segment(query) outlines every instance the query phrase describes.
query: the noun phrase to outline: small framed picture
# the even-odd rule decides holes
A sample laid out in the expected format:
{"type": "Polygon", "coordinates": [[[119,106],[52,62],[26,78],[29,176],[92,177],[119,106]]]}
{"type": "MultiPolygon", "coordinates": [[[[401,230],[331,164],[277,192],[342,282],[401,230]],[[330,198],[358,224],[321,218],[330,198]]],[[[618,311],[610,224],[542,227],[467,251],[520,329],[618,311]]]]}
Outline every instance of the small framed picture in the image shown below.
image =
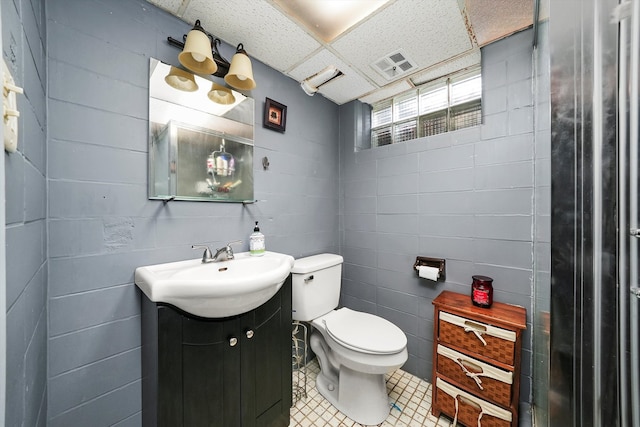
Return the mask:
{"type": "Polygon", "coordinates": [[[263,126],[270,129],[283,133],[285,132],[286,124],[286,120],[287,106],[277,102],[269,98],[265,98],[265,102],[263,126]]]}

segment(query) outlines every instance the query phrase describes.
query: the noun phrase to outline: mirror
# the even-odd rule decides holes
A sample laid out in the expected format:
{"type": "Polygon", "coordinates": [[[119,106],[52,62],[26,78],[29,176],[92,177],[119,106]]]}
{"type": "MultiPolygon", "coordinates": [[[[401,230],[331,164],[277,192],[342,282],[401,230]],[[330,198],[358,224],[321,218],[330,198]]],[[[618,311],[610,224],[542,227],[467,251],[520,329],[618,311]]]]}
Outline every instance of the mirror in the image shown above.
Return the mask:
{"type": "Polygon", "coordinates": [[[150,62],[149,106],[149,198],[159,200],[190,200],[236,202],[253,202],[253,172],[254,100],[223,85],[152,58],[150,62]]]}

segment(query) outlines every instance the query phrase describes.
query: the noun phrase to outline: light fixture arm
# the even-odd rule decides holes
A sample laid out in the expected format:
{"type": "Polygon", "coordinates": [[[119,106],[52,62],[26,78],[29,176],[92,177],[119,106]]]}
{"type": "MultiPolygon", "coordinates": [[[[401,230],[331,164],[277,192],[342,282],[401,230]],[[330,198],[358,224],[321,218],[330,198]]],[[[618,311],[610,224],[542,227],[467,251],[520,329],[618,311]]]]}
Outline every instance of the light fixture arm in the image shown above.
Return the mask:
{"type": "Polygon", "coordinates": [[[212,49],[213,55],[214,60],[218,66],[218,70],[214,75],[219,77],[223,77],[229,72],[230,62],[220,55],[218,48],[222,41],[218,38],[214,38],[212,45],[212,49]]]}
{"type": "Polygon", "coordinates": [[[242,43],[239,43],[236,48],[236,53],[241,53],[248,56],[247,52],[245,51],[242,43]]]}
{"type": "MultiPolygon", "coordinates": [[[[202,32],[207,35],[211,40],[212,38],[212,36],[205,31],[201,24],[200,19],[196,20],[194,27],[191,29],[196,30],[198,30],[202,32]]],[[[185,38],[186,40],[186,35],[185,38]]]]}

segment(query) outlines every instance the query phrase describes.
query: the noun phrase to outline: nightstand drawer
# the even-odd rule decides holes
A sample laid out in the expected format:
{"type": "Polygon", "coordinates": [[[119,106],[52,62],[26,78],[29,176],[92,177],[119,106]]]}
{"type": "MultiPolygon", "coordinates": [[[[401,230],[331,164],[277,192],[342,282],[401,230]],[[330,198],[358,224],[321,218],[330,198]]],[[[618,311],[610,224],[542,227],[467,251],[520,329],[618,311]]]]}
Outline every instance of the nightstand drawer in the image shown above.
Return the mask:
{"type": "Polygon", "coordinates": [[[439,318],[439,331],[438,338],[441,343],[451,345],[486,357],[508,365],[514,365],[516,335],[514,331],[503,329],[474,320],[461,317],[445,312],[441,312],[439,318]]]}
{"type": "Polygon", "coordinates": [[[513,416],[511,412],[481,399],[454,386],[437,377],[434,393],[434,404],[438,406],[442,412],[448,415],[463,425],[471,427],[479,426],[486,427],[510,427],[513,419],[513,416]]]}
{"type": "Polygon", "coordinates": [[[456,351],[442,345],[438,345],[437,350],[437,372],[452,381],[473,391],[473,393],[482,398],[506,407],[510,405],[512,398],[512,393],[513,373],[509,371],[505,371],[456,351]]]}

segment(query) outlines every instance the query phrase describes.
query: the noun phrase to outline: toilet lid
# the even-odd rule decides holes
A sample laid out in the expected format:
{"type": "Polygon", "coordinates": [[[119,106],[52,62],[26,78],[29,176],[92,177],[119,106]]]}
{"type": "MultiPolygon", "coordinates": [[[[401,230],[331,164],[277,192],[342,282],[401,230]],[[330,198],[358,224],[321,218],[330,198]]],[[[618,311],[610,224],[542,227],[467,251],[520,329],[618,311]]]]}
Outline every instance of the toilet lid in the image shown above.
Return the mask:
{"type": "Polygon", "coordinates": [[[407,338],[400,328],[383,318],[367,313],[354,311],[347,308],[343,308],[333,312],[323,320],[330,336],[344,346],[360,352],[379,354],[393,354],[401,351],[407,346],[407,338]]]}

